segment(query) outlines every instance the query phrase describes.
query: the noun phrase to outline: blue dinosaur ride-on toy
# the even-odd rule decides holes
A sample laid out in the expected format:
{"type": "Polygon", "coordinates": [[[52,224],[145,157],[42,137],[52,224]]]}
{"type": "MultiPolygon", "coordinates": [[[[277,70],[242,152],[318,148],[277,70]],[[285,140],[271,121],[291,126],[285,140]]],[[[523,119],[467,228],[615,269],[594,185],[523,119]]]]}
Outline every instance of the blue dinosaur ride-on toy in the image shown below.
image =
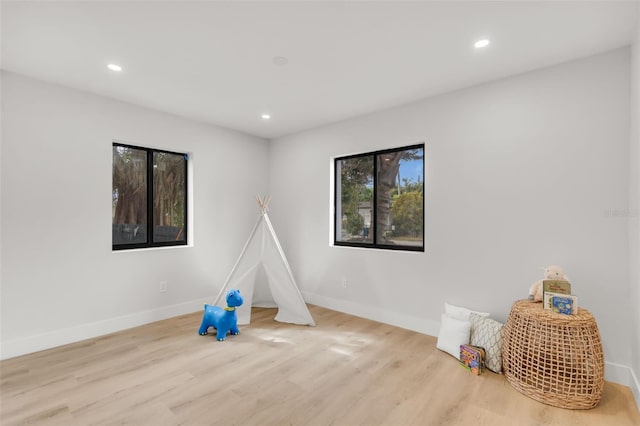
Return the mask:
{"type": "Polygon", "coordinates": [[[228,291],[226,298],[227,307],[223,309],[217,306],[205,304],[203,317],[201,325],[199,329],[199,335],[207,335],[209,327],[214,327],[217,331],[217,341],[224,341],[228,333],[235,335],[239,334],[239,329],[237,325],[237,320],[236,307],[243,305],[243,298],[238,289],[228,291]]]}

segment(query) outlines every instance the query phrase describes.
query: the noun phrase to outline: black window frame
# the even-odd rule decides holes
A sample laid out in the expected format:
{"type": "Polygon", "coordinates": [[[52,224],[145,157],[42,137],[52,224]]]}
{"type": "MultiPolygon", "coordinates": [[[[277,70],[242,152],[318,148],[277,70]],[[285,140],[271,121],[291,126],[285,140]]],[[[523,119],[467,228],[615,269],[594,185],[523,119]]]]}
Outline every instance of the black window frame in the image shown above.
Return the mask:
{"type": "MultiPolygon", "coordinates": [[[[188,245],[188,209],[189,205],[188,188],[188,173],[189,155],[186,153],[150,148],[114,141],[111,147],[121,147],[144,151],[146,152],[146,182],[147,190],[146,194],[147,202],[147,227],[146,231],[147,239],[147,243],[129,243],[113,244],[113,234],[112,235],[112,250],[117,251],[137,249],[167,247],[184,246],[188,245]],[[184,156],[184,218],[183,239],[174,241],[153,241],[154,237],[154,205],[154,190],[153,186],[154,158],[154,153],[161,153],[184,156]]],[[[113,175],[113,158],[112,160],[112,177],[113,175]]]]}
{"type": "Polygon", "coordinates": [[[339,246],[364,248],[402,251],[425,252],[425,230],[426,224],[425,201],[425,142],[418,144],[369,152],[337,157],[334,158],[334,192],[333,242],[334,246],[339,246]],[[422,183],[422,216],[423,221],[422,232],[422,246],[417,246],[401,245],[381,244],[377,242],[377,220],[372,220],[370,232],[373,237],[373,243],[340,241],[338,238],[338,221],[343,219],[338,217],[339,208],[338,207],[341,200],[338,199],[338,194],[342,192],[338,190],[338,185],[342,183],[339,174],[340,168],[337,163],[344,160],[373,156],[373,198],[372,202],[375,216],[377,219],[378,200],[376,187],[377,183],[378,165],[378,156],[395,152],[412,150],[415,149],[422,149],[423,156],[422,161],[422,174],[423,178],[422,183]]]}

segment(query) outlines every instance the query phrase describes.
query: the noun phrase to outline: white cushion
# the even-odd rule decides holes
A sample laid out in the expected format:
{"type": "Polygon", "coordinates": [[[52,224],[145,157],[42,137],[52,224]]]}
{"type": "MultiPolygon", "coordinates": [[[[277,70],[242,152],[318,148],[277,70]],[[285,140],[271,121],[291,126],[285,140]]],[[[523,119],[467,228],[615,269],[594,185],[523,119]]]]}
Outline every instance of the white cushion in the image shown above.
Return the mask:
{"type": "Polygon", "coordinates": [[[470,321],[470,314],[473,313],[483,317],[489,317],[490,313],[479,312],[470,310],[466,308],[452,305],[445,302],[445,314],[446,314],[459,320],[466,321],[470,321]]]}
{"type": "Polygon", "coordinates": [[[457,359],[460,359],[460,344],[469,344],[470,334],[470,329],[471,325],[469,321],[460,320],[446,314],[442,314],[441,319],[441,323],[436,346],[437,348],[450,354],[457,359]]]}
{"type": "Polygon", "coordinates": [[[502,373],[502,338],[503,324],[495,320],[477,315],[471,314],[471,326],[470,341],[471,345],[478,346],[485,349],[485,364],[488,369],[497,373],[502,373]]]}

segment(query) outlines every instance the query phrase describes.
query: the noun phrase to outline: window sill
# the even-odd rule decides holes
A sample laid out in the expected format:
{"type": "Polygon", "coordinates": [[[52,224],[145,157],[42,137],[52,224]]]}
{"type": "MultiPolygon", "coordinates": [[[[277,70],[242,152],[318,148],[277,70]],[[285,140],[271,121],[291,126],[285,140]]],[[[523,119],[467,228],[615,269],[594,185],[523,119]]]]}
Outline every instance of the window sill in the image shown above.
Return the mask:
{"type": "Polygon", "coordinates": [[[195,246],[192,244],[185,245],[178,245],[174,246],[156,247],[137,248],[131,249],[111,250],[112,253],[123,253],[142,252],[151,251],[164,250],[181,249],[192,248],[195,246]]]}

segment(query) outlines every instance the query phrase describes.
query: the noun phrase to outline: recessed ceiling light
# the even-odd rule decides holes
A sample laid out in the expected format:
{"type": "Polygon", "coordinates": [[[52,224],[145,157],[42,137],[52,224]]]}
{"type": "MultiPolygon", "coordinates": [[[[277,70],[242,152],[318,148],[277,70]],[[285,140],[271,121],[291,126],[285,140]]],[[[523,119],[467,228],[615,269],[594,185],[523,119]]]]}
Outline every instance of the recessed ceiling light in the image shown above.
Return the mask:
{"type": "Polygon", "coordinates": [[[273,62],[275,65],[282,66],[286,65],[288,62],[288,58],[280,56],[276,56],[274,57],[273,58],[273,62]]]}
{"type": "Polygon", "coordinates": [[[261,117],[264,120],[269,120],[271,118],[270,114],[262,114],[261,117]]]}
{"type": "Polygon", "coordinates": [[[490,44],[490,40],[486,39],[482,39],[475,42],[474,45],[475,48],[483,48],[489,45],[490,44]]]}
{"type": "Polygon", "coordinates": [[[107,65],[107,66],[110,70],[118,72],[122,71],[122,67],[121,66],[116,64],[111,63],[107,65]]]}

